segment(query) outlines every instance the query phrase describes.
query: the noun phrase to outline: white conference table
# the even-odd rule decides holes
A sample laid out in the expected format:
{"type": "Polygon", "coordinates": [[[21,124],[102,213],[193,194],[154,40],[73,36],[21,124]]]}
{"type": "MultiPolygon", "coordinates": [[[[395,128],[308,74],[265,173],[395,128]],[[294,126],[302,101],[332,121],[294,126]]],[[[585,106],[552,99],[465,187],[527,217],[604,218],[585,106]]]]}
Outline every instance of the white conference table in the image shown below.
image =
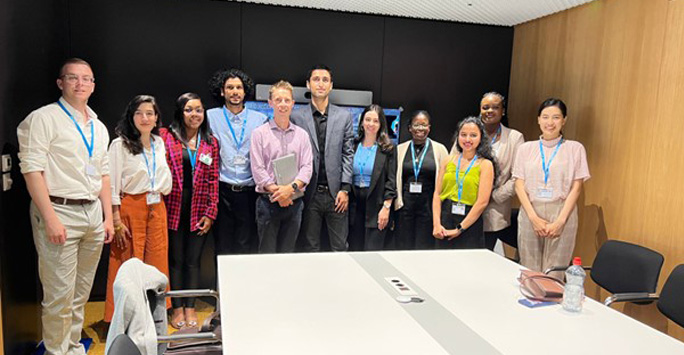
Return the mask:
{"type": "Polygon", "coordinates": [[[453,354],[684,354],[684,343],[588,298],[580,314],[567,313],[558,305],[530,309],[517,303],[520,296],[517,280],[520,266],[487,250],[450,250],[442,251],[291,254],[220,256],[218,261],[224,354],[453,354]],[[401,294],[384,278],[399,278],[425,301],[421,303],[400,303],[395,298],[401,294]]]}

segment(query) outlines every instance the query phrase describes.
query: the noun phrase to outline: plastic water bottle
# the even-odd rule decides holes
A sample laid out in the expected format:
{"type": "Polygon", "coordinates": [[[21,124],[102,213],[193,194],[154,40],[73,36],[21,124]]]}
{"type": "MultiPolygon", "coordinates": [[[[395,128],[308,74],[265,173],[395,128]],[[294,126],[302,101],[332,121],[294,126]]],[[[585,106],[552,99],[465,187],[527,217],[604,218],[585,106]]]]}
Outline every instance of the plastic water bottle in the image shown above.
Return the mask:
{"type": "Polygon", "coordinates": [[[584,282],[586,274],[581,265],[581,258],[576,256],[573,260],[573,265],[568,268],[565,273],[566,277],[566,282],[564,290],[562,305],[563,309],[570,312],[581,312],[584,298],[584,282]]]}

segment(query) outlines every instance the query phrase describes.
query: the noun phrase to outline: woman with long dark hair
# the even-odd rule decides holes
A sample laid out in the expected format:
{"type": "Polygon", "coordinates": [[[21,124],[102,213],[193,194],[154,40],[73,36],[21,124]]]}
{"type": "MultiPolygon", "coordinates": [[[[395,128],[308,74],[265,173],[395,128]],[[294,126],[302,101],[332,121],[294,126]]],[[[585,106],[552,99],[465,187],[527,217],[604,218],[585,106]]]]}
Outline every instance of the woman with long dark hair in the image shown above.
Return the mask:
{"type": "Polygon", "coordinates": [[[538,122],[542,134],[539,140],[525,143],[518,149],[513,170],[516,193],[522,206],[518,218],[518,247],[521,258],[521,264],[533,270],[542,271],[551,266],[568,265],[572,256],[578,227],[576,203],[584,182],[590,178],[585,149],[581,143],[563,138],[562,127],[567,123],[567,107],[561,99],[550,98],[544,101],[538,109],[538,122]]]}
{"type": "MultiPolygon", "coordinates": [[[[219,148],[218,141],[211,134],[201,98],[196,93],[186,93],[177,98],[173,119],[168,129],[164,128],[160,129],[160,134],[165,143],[167,161],[172,173],[172,191],[164,198],[168,209],[170,284],[172,289],[197,289],[199,285],[201,256],[207,235],[217,217],[219,148]]],[[[170,323],[173,328],[197,327],[197,318],[194,298],[173,298],[172,303],[173,310],[170,323]]]]}
{"type": "Polygon", "coordinates": [[[358,136],[353,163],[353,178],[352,195],[350,207],[350,221],[349,250],[355,251],[364,250],[381,250],[384,245],[386,231],[389,223],[391,204],[396,195],[396,151],[388,136],[386,118],[381,106],[373,104],[364,109],[359,119],[358,136]]]}
{"type": "Polygon", "coordinates": [[[434,249],[435,239],[432,235],[432,212],[431,205],[437,178],[439,174],[440,162],[448,156],[448,151],[444,145],[428,137],[431,128],[429,112],[420,110],[414,113],[409,120],[408,129],[412,139],[397,146],[396,199],[394,205],[397,213],[395,233],[396,248],[400,250],[427,249],[434,249]]]}
{"type": "Polygon", "coordinates": [[[482,214],[488,203],[497,172],[491,145],[485,133],[483,124],[478,117],[468,117],[459,123],[455,138],[456,142],[456,150],[442,161],[439,176],[433,197],[433,235],[437,240],[437,248],[485,248],[482,214]]]}
{"type": "Polygon", "coordinates": [[[163,140],[157,135],[161,124],[159,109],[154,96],[138,95],[131,100],[115,130],[118,137],[113,140],[109,148],[110,179],[112,186],[112,203],[115,237],[110,249],[107,291],[105,309],[105,321],[110,323],[113,313],[113,282],[122,263],[131,258],[135,257],[152,266],[168,276],[168,236],[166,208],[162,196],[168,194],[172,187],[171,174],[165,158],[165,149],[163,140]]]}

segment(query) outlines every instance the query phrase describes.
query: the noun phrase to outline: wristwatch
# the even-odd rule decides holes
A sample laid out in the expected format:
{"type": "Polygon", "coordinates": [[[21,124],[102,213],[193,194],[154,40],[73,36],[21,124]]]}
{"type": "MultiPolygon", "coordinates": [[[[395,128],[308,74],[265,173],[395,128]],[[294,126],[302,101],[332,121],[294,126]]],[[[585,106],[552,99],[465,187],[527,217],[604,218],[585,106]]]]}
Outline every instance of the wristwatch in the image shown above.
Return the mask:
{"type": "Polygon", "coordinates": [[[456,227],[456,229],[460,232],[458,233],[462,233],[465,229],[463,228],[461,223],[459,223],[456,227]]]}
{"type": "Polygon", "coordinates": [[[389,202],[385,201],[384,203],[383,201],[383,208],[390,209],[391,205],[391,202],[389,202]]]}
{"type": "Polygon", "coordinates": [[[294,181],[291,185],[293,189],[294,192],[297,192],[299,189],[299,187],[297,183],[295,182],[294,181]]]}

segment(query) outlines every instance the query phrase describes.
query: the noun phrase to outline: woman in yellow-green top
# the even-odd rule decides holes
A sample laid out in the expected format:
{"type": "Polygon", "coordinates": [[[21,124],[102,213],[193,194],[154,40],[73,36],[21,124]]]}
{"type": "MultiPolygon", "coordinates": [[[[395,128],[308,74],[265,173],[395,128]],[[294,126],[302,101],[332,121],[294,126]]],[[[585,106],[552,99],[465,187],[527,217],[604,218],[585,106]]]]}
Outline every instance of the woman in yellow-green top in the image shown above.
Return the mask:
{"type": "Polygon", "coordinates": [[[479,248],[485,248],[484,234],[482,214],[488,203],[497,171],[490,140],[485,133],[483,124],[477,117],[468,117],[459,123],[456,135],[457,149],[442,161],[433,198],[433,235],[437,240],[437,248],[447,249],[452,248],[464,249],[479,248]]]}

